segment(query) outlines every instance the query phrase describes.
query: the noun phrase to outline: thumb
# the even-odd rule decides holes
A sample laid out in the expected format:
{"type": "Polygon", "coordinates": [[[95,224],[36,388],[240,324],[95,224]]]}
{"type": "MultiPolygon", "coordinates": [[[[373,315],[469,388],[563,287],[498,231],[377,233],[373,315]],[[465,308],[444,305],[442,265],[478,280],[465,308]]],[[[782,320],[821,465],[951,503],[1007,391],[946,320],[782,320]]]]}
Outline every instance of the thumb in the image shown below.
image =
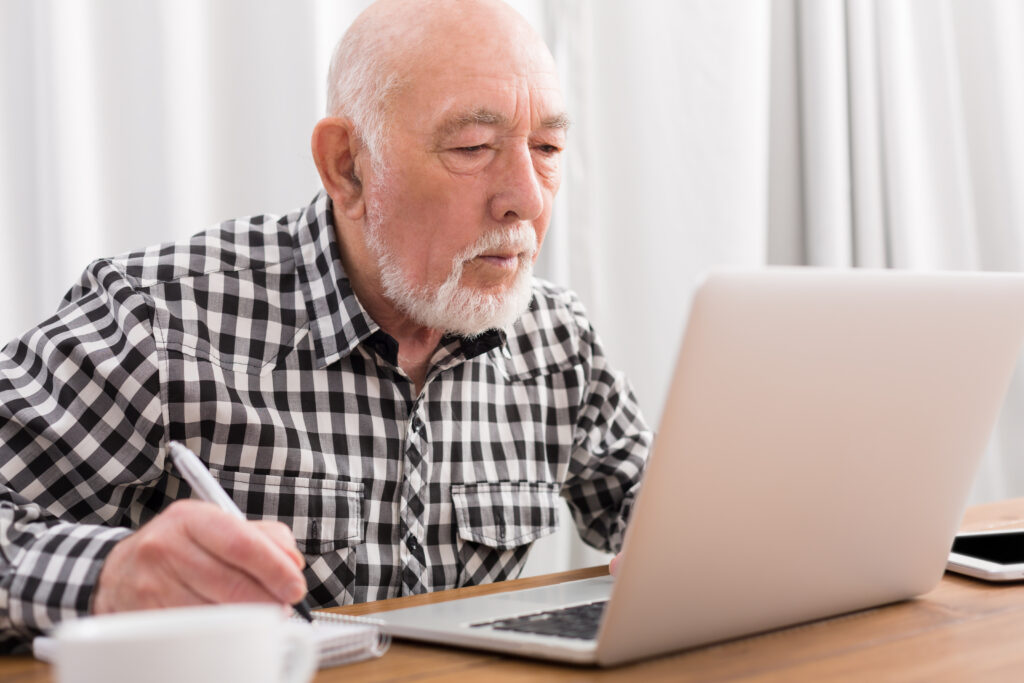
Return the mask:
{"type": "Polygon", "coordinates": [[[267,520],[260,520],[251,522],[270,538],[272,542],[286,552],[300,570],[305,566],[305,558],[299,550],[297,546],[295,538],[290,528],[282,522],[267,520]]]}

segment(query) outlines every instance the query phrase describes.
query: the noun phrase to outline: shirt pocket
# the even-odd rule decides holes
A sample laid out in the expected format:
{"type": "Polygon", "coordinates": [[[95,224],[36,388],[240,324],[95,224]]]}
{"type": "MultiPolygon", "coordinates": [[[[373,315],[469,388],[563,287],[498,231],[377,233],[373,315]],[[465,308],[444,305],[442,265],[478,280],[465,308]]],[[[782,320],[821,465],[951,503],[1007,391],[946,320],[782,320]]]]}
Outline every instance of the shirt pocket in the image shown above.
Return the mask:
{"type": "Polygon", "coordinates": [[[528,544],[555,531],[558,525],[558,484],[550,482],[483,482],[479,483],[452,485],[451,492],[459,536],[462,540],[500,550],[507,550],[528,544]]]}
{"type": "Polygon", "coordinates": [[[311,555],[320,555],[343,548],[358,545],[364,541],[365,521],[362,513],[363,483],[355,482],[216,470],[210,471],[249,519],[268,519],[282,522],[291,528],[301,552],[311,555]]]}

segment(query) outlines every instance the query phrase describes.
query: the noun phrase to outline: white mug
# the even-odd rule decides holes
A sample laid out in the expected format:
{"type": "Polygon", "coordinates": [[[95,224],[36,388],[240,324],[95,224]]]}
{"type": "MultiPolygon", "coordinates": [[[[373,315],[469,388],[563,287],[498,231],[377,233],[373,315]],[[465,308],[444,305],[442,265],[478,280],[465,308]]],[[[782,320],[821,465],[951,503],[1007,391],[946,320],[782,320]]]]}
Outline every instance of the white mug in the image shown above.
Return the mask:
{"type": "Polygon", "coordinates": [[[235,680],[250,683],[308,683],[317,669],[316,647],[309,628],[303,624],[290,622],[280,605],[238,604],[152,610],[82,618],[61,623],[55,630],[53,659],[57,682],[62,683],[183,683],[222,683],[235,680]]]}

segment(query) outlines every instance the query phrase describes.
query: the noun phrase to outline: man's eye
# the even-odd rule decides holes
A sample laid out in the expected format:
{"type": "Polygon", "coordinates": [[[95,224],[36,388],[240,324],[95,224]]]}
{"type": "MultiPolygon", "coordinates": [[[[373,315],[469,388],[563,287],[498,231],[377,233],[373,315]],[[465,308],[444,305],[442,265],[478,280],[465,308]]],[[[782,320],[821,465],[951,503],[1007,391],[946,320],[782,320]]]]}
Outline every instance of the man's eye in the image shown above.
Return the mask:
{"type": "Polygon", "coordinates": [[[538,145],[534,148],[545,155],[552,155],[557,154],[561,152],[561,148],[555,145],[545,144],[541,144],[543,145],[538,145]]]}
{"type": "Polygon", "coordinates": [[[455,151],[466,154],[473,154],[481,152],[487,150],[487,145],[475,145],[473,146],[459,147],[455,149],[455,151]]]}

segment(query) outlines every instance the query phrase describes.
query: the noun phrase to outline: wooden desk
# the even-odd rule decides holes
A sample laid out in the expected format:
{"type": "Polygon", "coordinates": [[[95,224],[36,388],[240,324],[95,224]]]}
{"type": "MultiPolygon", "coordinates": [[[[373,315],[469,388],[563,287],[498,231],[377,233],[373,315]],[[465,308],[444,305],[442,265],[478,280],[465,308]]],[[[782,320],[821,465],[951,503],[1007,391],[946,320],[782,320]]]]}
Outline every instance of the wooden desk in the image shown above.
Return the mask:
{"type": "MultiPolygon", "coordinates": [[[[914,600],[607,670],[562,666],[481,653],[396,641],[384,658],[319,672],[316,683],[413,680],[420,681],[483,680],[487,681],[710,680],[739,677],[754,681],[903,680],[951,681],[1024,679],[1024,583],[997,586],[948,573],[934,591],[914,600]]],[[[357,605],[333,610],[350,614],[366,614],[469,595],[554,583],[605,574],[604,566],[497,584],[357,605]]],[[[1024,498],[973,507],[964,518],[964,530],[1024,527],[1024,498]]],[[[0,657],[0,682],[41,683],[51,680],[49,667],[28,657],[0,657]]]]}

